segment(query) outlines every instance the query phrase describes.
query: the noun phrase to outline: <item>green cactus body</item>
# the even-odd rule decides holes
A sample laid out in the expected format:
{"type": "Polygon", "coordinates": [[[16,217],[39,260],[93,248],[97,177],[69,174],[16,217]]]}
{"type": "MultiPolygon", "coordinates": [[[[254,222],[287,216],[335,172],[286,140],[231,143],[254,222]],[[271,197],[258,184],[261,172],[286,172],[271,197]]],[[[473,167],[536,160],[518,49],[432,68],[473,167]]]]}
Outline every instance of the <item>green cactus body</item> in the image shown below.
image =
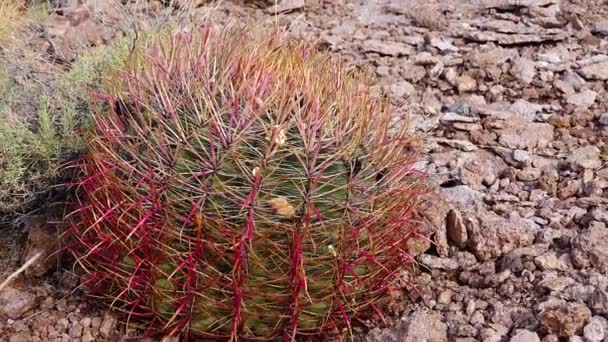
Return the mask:
{"type": "Polygon", "coordinates": [[[406,128],[391,124],[391,113],[385,100],[373,99],[359,77],[345,72],[340,64],[317,53],[307,43],[284,41],[278,33],[204,28],[199,32],[158,37],[156,45],[142,45],[123,71],[110,81],[96,117],[96,138],[87,146],[90,152],[82,166],[82,186],[77,199],[81,206],[73,214],[75,246],[72,250],[97,285],[102,278],[117,285],[98,289],[115,303],[122,303],[125,310],[162,322],[166,332],[221,339],[290,339],[312,334],[330,336],[351,328],[352,319],[368,316],[386,302],[391,281],[409,260],[405,252],[406,241],[416,226],[410,219],[424,187],[420,177],[409,169],[415,160],[413,138],[406,128]]]}

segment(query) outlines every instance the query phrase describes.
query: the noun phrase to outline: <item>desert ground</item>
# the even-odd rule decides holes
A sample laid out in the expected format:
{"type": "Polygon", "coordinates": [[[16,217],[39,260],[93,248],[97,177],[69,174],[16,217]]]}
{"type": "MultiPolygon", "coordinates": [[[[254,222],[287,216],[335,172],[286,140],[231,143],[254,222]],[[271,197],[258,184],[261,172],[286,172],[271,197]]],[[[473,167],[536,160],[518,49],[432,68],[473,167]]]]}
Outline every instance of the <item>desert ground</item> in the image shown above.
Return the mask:
{"type": "MultiPolygon", "coordinates": [[[[409,252],[418,262],[413,272],[402,274],[401,288],[386,318],[362,322],[355,330],[354,341],[499,342],[572,341],[607,342],[608,334],[608,2],[601,0],[307,0],[261,1],[199,1],[187,10],[185,4],[156,1],[80,1],[50,1],[38,24],[26,32],[26,48],[40,59],[27,65],[21,57],[8,58],[10,72],[33,82],[19,84],[22,100],[20,111],[27,111],[29,96],[46,86],[47,73],[64,73],[88,50],[111,43],[116,37],[137,27],[151,27],[176,18],[195,21],[202,16],[219,25],[232,22],[253,22],[263,26],[278,25],[293,37],[314,40],[319,49],[345,62],[346,67],[370,73],[376,95],[389,94],[398,120],[407,120],[423,142],[419,170],[427,173],[435,189],[436,200],[424,210],[422,233],[427,237],[410,241],[409,252]]],[[[3,210],[0,220],[1,281],[38,253],[44,255],[0,292],[0,341],[123,341],[137,339],[141,332],[120,322],[119,315],[87,297],[78,287],[79,277],[55,253],[62,212],[50,199],[60,190],[54,189],[31,201],[26,211],[3,210]]],[[[14,49],[2,47],[5,58],[14,49]]]]}

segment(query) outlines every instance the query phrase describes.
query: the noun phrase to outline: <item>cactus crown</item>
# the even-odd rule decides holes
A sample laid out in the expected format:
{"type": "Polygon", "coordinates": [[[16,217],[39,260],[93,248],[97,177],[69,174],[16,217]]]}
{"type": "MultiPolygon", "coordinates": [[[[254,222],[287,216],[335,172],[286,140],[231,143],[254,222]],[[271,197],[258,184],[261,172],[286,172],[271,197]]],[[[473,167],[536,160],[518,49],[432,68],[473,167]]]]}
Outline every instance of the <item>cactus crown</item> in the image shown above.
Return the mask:
{"type": "Polygon", "coordinates": [[[132,317],[143,318],[170,333],[186,332],[192,335],[223,338],[289,339],[308,334],[333,334],[351,326],[352,320],[377,311],[385,304],[392,279],[409,259],[404,245],[415,229],[410,217],[420,197],[421,178],[412,170],[414,139],[404,126],[393,124],[387,101],[372,98],[361,77],[345,71],[341,64],[317,53],[309,43],[285,41],[279,34],[249,29],[216,29],[204,27],[197,31],[168,35],[134,53],[130,64],[106,84],[107,94],[97,94],[96,130],[82,167],[77,208],[72,215],[74,242],[72,250],[89,276],[88,285],[113,299],[112,304],[132,317]]]}

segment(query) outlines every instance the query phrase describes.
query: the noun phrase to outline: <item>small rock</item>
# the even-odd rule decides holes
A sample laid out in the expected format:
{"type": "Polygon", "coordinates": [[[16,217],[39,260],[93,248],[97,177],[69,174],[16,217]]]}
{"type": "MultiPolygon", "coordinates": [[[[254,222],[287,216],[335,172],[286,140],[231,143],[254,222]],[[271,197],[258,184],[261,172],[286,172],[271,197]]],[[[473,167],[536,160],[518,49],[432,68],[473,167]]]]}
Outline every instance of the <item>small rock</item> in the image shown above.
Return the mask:
{"type": "Polygon", "coordinates": [[[516,274],[518,274],[523,271],[524,267],[521,255],[514,252],[510,253],[506,254],[499,258],[496,264],[497,270],[498,272],[502,272],[508,270],[516,274]]]}
{"type": "Polygon", "coordinates": [[[543,270],[564,270],[568,267],[561,258],[558,258],[554,251],[544,254],[535,258],[535,264],[543,270]]]}
{"type": "Polygon", "coordinates": [[[403,337],[403,342],[417,342],[422,341],[447,342],[447,325],[441,321],[440,315],[436,314],[432,314],[420,311],[417,311],[409,317],[408,323],[407,332],[403,337]]]}
{"type": "Polygon", "coordinates": [[[468,238],[466,228],[463,223],[462,218],[460,211],[456,209],[451,209],[448,213],[446,221],[447,236],[454,244],[458,246],[462,246],[466,243],[468,238]]]}
{"type": "Polygon", "coordinates": [[[499,131],[499,144],[505,147],[513,149],[531,149],[535,147],[545,147],[549,142],[553,141],[554,131],[553,126],[547,123],[535,123],[515,124],[510,127],[505,128],[499,131]]]}
{"type": "Polygon", "coordinates": [[[17,334],[13,334],[8,338],[8,342],[29,342],[33,340],[32,337],[27,335],[28,334],[20,333],[15,333],[17,334]]]}
{"type": "Polygon", "coordinates": [[[415,257],[427,251],[431,246],[431,242],[429,239],[420,237],[413,237],[409,239],[408,239],[406,243],[407,252],[413,257],[415,257]]]}
{"type": "Polygon", "coordinates": [[[594,314],[600,315],[604,315],[608,316],[608,293],[597,288],[588,298],[588,307],[592,310],[594,314]]]}
{"type": "Polygon", "coordinates": [[[524,164],[525,165],[529,165],[532,161],[532,159],[529,152],[522,150],[517,149],[513,151],[513,158],[514,160],[524,164]]]}
{"type": "MultiPolygon", "coordinates": [[[[568,96],[566,100],[568,103],[574,105],[578,107],[588,107],[594,104],[597,97],[597,92],[587,89],[579,93],[568,96]]],[[[606,66],[608,69],[608,64],[606,66]]]]}
{"type": "Polygon", "coordinates": [[[479,117],[466,116],[451,112],[447,112],[441,116],[440,121],[444,123],[462,122],[463,123],[474,123],[479,121],[479,117]]]}
{"type": "Polygon", "coordinates": [[[450,290],[444,290],[438,295],[437,299],[437,303],[439,304],[446,305],[450,303],[452,298],[453,292],[450,290]]]}
{"type": "Polygon", "coordinates": [[[458,78],[456,82],[459,93],[464,93],[473,91],[477,88],[477,84],[476,80],[471,77],[467,75],[463,75],[459,77],[458,78]]]}
{"type": "Polygon", "coordinates": [[[476,207],[481,203],[482,197],[481,193],[472,189],[466,185],[461,185],[457,186],[440,189],[442,193],[445,197],[447,202],[454,205],[466,207],[476,207]]]}
{"type": "Polygon", "coordinates": [[[451,147],[456,148],[460,150],[468,152],[476,150],[478,148],[474,144],[467,140],[449,139],[437,138],[436,141],[441,144],[447,145],[451,147]]]}
{"type": "Polygon", "coordinates": [[[608,61],[605,62],[595,63],[587,65],[579,70],[581,75],[586,79],[591,80],[608,80],[608,61]]]}
{"type": "Polygon", "coordinates": [[[601,21],[594,23],[592,30],[593,33],[605,36],[608,36],[608,20],[605,20],[601,21]]]}
{"type": "Polygon", "coordinates": [[[25,313],[34,307],[36,298],[34,294],[26,292],[10,287],[5,287],[0,293],[0,316],[5,316],[14,319],[18,319],[25,313]]]}
{"type": "Polygon", "coordinates": [[[600,316],[595,316],[590,319],[588,324],[584,327],[583,331],[583,335],[588,342],[602,342],[606,336],[606,331],[608,328],[608,320],[600,316]]]}
{"type": "Polygon", "coordinates": [[[391,85],[390,89],[391,93],[394,98],[406,98],[416,93],[416,91],[414,87],[411,83],[406,81],[402,81],[391,85]]]}
{"type": "Polygon", "coordinates": [[[539,287],[547,289],[551,291],[558,291],[556,292],[562,291],[576,282],[570,277],[562,277],[558,276],[553,273],[544,273],[544,279],[539,282],[538,285],[539,287]]]}
{"type": "Polygon", "coordinates": [[[534,332],[524,329],[518,329],[515,333],[513,337],[511,337],[510,342],[540,342],[540,339],[538,335],[534,332]]]}
{"type": "Polygon", "coordinates": [[[578,267],[585,268],[590,266],[595,267],[602,272],[608,272],[608,230],[605,225],[601,224],[593,225],[572,240],[572,249],[571,254],[574,265],[578,267]]]}
{"type": "Polygon", "coordinates": [[[556,334],[563,337],[567,337],[575,335],[580,331],[581,331],[586,322],[591,316],[591,311],[584,304],[578,303],[569,303],[563,306],[553,309],[546,310],[542,313],[540,323],[546,330],[549,334],[556,334]]]}
{"type": "Polygon", "coordinates": [[[535,66],[535,62],[527,58],[518,58],[513,61],[513,64],[511,70],[512,75],[518,79],[518,80],[524,84],[530,84],[534,78],[536,74],[535,66]]]}
{"type": "Polygon", "coordinates": [[[101,336],[107,339],[111,336],[116,328],[117,323],[117,319],[111,314],[110,313],[106,313],[102,322],[99,328],[99,332],[101,336]]]}
{"type": "Polygon", "coordinates": [[[604,126],[608,126],[608,113],[604,113],[600,115],[599,120],[598,120],[600,124],[604,126]]]}
{"type": "Polygon", "coordinates": [[[554,81],[554,87],[561,91],[561,92],[567,96],[569,96],[575,94],[575,90],[572,84],[566,82],[558,79],[554,81]]]}
{"type": "Polygon", "coordinates": [[[580,180],[568,180],[564,186],[558,190],[557,194],[559,199],[560,199],[564,200],[576,195],[580,189],[581,185],[581,184],[580,180]]]}
{"type": "Polygon", "coordinates": [[[305,7],[306,5],[306,1],[304,0],[283,0],[267,9],[269,12],[275,14],[291,12],[305,7]]]}
{"type": "Polygon", "coordinates": [[[581,171],[585,169],[599,169],[602,164],[600,157],[600,151],[597,147],[592,145],[581,147],[575,150],[568,156],[567,161],[570,165],[572,170],[577,171],[581,171]]]}
{"type": "Polygon", "coordinates": [[[530,245],[534,239],[534,233],[532,224],[527,220],[514,216],[510,219],[506,219],[486,210],[482,210],[469,217],[465,217],[464,221],[467,228],[469,245],[477,257],[483,260],[488,260],[494,257],[500,256],[517,248],[530,245]]]}
{"type": "Polygon", "coordinates": [[[451,259],[438,257],[427,254],[423,254],[418,257],[419,262],[426,266],[431,268],[444,270],[451,271],[458,269],[459,265],[456,261],[451,259]]]}
{"type": "Polygon", "coordinates": [[[362,47],[363,51],[368,52],[374,52],[380,54],[380,55],[397,57],[406,55],[410,55],[413,51],[413,49],[411,46],[399,43],[394,42],[382,41],[375,39],[369,39],[363,42],[362,47]]]}
{"type": "Polygon", "coordinates": [[[518,172],[517,176],[519,180],[524,181],[533,181],[539,179],[541,175],[541,170],[534,168],[528,167],[518,172]]]}

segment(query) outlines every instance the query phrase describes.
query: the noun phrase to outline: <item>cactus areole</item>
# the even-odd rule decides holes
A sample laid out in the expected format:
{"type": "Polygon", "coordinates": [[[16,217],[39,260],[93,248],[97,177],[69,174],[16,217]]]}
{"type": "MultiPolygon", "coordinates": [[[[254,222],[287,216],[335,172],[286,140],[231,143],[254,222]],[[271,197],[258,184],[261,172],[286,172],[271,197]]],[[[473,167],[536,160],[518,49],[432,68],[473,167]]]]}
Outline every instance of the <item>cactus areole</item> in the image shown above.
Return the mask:
{"type": "Polygon", "coordinates": [[[314,51],[310,43],[284,40],[279,33],[252,29],[202,28],[184,33],[168,34],[135,51],[127,67],[108,77],[105,94],[95,94],[95,126],[77,185],[75,209],[70,216],[72,242],[70,248],[85,273],[87,287],[124,313],[129,322],[145,322],[149,332],[206,340],[292,340],[352,333],[353,324],[382,313],[390,299],[396,276],[411,260],[405,245],[416,229],[411,217],[421,197],[423,179],[413,168],[415,146],[411,132],[394,120],[386,100],[372,97],[362,78],[345,70],[340,63],[314,51]]]}

